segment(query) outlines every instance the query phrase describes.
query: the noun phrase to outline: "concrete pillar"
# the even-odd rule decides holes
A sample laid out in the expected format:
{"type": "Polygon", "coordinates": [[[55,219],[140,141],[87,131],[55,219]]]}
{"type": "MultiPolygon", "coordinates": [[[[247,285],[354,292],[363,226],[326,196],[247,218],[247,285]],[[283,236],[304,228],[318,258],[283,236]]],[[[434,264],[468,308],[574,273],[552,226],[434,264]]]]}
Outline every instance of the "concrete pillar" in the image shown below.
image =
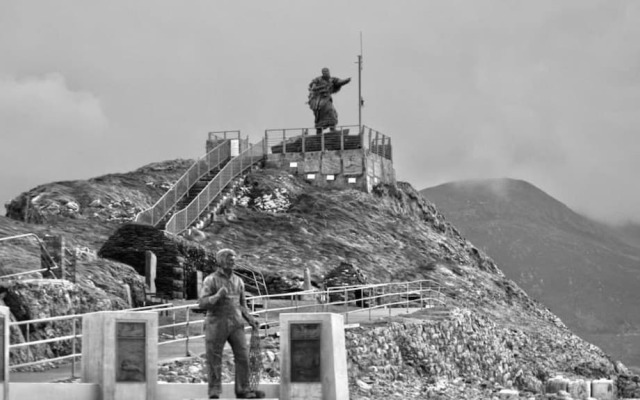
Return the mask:
{"type": "Polygon", "coordinates": [[[126,300],[129,308],[133,308],[132,296],[131,292],[131,288],[129,284],[124,284],[123,286],[126,292],[126,300]]]}
{"type": "MultiPolygon", "coordinates": [[[[61,279],[65,279],[64,252],[64,237],[60,236],[56,236],[46,235],[43,240],[46,251],[60,269],[53,270],[52,273],[53,277],[61,279]]],[[[43,249],[41,257],[42,268],[53,268],[44,250],[43,249]]]]}
{"type": "Polygon", "coordinates": [[[151,251],[147,250],[145,253],[145,282],[148,292],[149,293],[156,294],[156,288],[155,284],[157,263],[157,258],[155,254],[151,251]]]}
{"type": "Polygon", "coordinates": [[[338,314],[328,313],[297,314],[292,313],[282,313],[280,317],[280,369],[281,373],[280,394],[280,400],[339,400],[349,398],[349,393],[347,375],[347,363],[344,330],[344,317],[338,314]]]}
{"type": "Polygon", "coordinates": [[[204,279],[203,276],[204,275],[202,271],[197,270],[196,272],[197,288],[197,295],[198,299],[202,296],[203,280],[204,279]]]}
{"type": "Polygon", "coordinates": [[[561,391],[569,392],[568,391],[569,380],[561,376],[557,376],[548,380],[546,384],[545,392],[549,394],[553,393],[557,393],[561,391]]]}
{"type": "Polygon", "coordinates": [[[311,277],[309,268],[305,268],[304,273],[304,283],[303,290],[312,290],[313,288],[311,284],[311,277]]]}
{"type": "Polygon", "coordinates": [[[598,380],[593,380],[591,383],[591,397],[592,397],[598,400],[611,400],[615,399],[614,386],[613,381],[609,379],[600,379],[598,380]]]}
{"type": "Polygon", "coordinates": [[[10,336],[9,334],[10,312],[9,308],[4,306],[0,306],[0,351],[4,358],[0,362],[0,400],[9,400],[9,340],[10,336]]]}
{"type": "Polygon", "coordinates": [[[573,399],[580,400],[588,400],[591,396],[591,382],[587,380],[587,381],[581,379],[574,381],[570,381],[568,385],[568,391],[570,395],[573,399]]]}
{"type": "Polygon", "coordinates": [[[88,314],[83,317],[82,358],[82,382],[100,384],[101,400],[156,400],[158,348],[158,314],[154,312],[116,312],[110,311],[88,314]]]}

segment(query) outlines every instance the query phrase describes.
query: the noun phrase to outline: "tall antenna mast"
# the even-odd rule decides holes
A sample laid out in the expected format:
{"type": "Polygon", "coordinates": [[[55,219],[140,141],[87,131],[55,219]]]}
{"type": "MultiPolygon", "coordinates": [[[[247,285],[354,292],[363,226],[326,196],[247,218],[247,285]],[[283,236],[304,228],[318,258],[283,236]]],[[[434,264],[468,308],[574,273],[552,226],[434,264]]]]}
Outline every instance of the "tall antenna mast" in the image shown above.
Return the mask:
{"type": "Polygon", "coordinates": [[[362,132],[362,108],[364,103],[361,92],[362,80],[361,81],[362,69],[363,57],[362,52],[363,54],[362,45],[362,32],[360,32],[360,53],[358,56],[358,100],[359,122],[359,132],[362,132]]]}

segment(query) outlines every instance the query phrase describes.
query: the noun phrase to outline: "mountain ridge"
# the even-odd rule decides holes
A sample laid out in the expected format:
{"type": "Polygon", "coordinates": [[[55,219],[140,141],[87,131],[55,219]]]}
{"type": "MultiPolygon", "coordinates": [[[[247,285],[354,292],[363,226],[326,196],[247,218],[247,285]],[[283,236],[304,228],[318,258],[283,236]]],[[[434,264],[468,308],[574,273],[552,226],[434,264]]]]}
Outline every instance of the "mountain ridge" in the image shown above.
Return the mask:
{"type": "MultiPolygon", "coordinates": [[[[468,237],[493,256],[505,274],[560,315],[563,320],[580,334],[615,334],[640,331],[640,317],[631,305],[640,301],[636,288],[640,282],[640,250],[629,237],[625,239],[619,230],[581,215],[535,186],[525,181],[506,178],[501,179],[452,182],[421,190],[421,194],[438,205],[439,210],[468,237]]],[[[622,356],[626,350],[621,350],[615,355],[622,356]]],[[[636,363],[640,357],[634,357],[636,363]]]]}

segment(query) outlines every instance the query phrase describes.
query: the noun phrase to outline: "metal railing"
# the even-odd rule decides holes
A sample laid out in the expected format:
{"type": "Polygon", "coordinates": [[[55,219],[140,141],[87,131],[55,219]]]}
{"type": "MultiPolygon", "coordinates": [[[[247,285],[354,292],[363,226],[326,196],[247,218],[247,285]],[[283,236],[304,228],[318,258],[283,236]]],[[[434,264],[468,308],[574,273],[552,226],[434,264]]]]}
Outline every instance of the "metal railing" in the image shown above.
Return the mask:
{"type": "Polygon", "coordinates": [[[230,131],[218,131],[208,132],[208,140],[212,140],[217,139],[221,140],[234,139],[240,139],[241,131],[237,130],[232,130],[230,131]]]}
{"type": "Polygon", "coordinates": [[[387,159],[392,160],[392,153],[391,138],[372,128],[364,127],[363,135],[367,135],[367,149],[372,153],[387,159]]]}
{"type": "MultiPolygon", "coordinates": [[[[345,321],[349,324],[349,317],[356,319],[360,313],[360,319],[373,320],[372,311],[381,308],[388,309],[391,316],[393,310],[408,312],[413,308],[430,308],[447,305],[440,285],[431,279],[408,282],[334,287],[323,290],[314,290],[272,295],[252,296],[247,298],[248,306],[253,315],[257,317],[264,334],[272,333],[279,325],[279,314],[283,312],[333,312],[345,315],[345,321]]],[[[85,314],[78,314],[23,321],[11,322],[9,326],[21,329],[26,340],[22,343],[11,343],[8,349],[16,351],[33,346],[65,342],[70,346],[68,353],[49,358],[9,365],[13,369],[41,364],[71,360],[71,375],[76,376],[76,363],[81,357],[81,352],[77,352],[79,341],[82,337],[82,319],[85,314]],[[59,325],[54,328],[63,332],[62,336],[52,337],[31,341],[33,326],[47,324],[53,328],[54,323],[59,325]],[[62,331],[60,324],[64,325],[62,331]]],[[[185,342],[185,355],[190,356],[189,344],[194,340],[204,338],[203,329],[204,315],[199,313],[192,317],[192,312],[199,307],[197,303],[178,306],[168,303],[157,305],[131,309],[127,311],[157,311],[167,323],[159,323],[158,330],[159,337],[158,347],[180,342],[185,342]]]]}
{"type": "Polygon", "coordinates": [[[135,218],[135,222],[156,226],[170,213],[179,200],[186,196],[193,185],[212,170],[220,168],[229,160],[230,154],[230,140],[225,138],[221,143],[195,162],[178,180],[152,207],[137,214],[135,218]]]}
{"type": "Polygon", "coordinates": [[[41,255],[45,255],[47,262],[51,267],[9,274],[4,275],[0,276],[0,279],[7,279],[14,278],[35,273],[46,272],[50,272],[55,269],[59,269],[60,268],[47,250],[45,244],[36,234],[32,233],[23,234],[0,238],[0,242],[10,241],[15,240],[27,238],[31,238],[35,239],[41,251],[41,255]]]}
{"type": "Polygon", "coordinates": [[[318,134],[315,128],[303,128],[269,129],[265,131],[266,153],[270,154],[315,152],[360,149],[364,149],[387,159],[392,160],[391,138],[376,130],[363,125],[361,129],[356,125],[337,126],[334,131],[323,131],[318,134]]]}
{"type": "MultiPolygon", "coordinates": [[[[72,376],[75,376],[76,368],[75,362],[81,357],[81,353],[77,352],[82,334],[82,317],[89,313],[79,314],[51,317],[21,321],[12,321],[10,324],[10,329],[14,327],[21,330],[25,341],[20,343],[10,343],[9,350],[15,351],[41,345],[56,343],[62,347],[65,341],[70,347],[69,354],[64,354],[49,358],[45,358],[31,361],[13,364],[10,365],[11,369],[22,368],[37,365],[68,360],[72,360],[71,369],[72,376]],[[47,329],[42,329],[42,325],[47,325],[51,330],[69,333],[62,336],[48,337],[44,339],[34,340],[30,338],[38,331],[46,331],[47,329]],[[39,329],[31,328],[40,325],[39,329]]],[[[173,303],[165,303],[157,305],[129,309],[125,311],[162,311],[173,307],[173,303]]]]}
{"type": "Polygon", "coordinates": [[[362,136],[357,125],[349,125],[347,126],[338,126],[335,130],[317,133],[315,128],[303,128],[269,129],[265,130],[266,154],[290,153],[297,153],[327,151],[360,149],[363,147],[362,136]]]}
{"type": "Polygon", "coordinates": [[[166,224],[165,230],[173,234],[178,234],[189,228],[209,207],[227,185],[250,168],[257,163],[262,161],[264,157],[264,140],[250,146],[245,150],[228,162],[191,203],[181,210],[175,213],[166,224]]]}

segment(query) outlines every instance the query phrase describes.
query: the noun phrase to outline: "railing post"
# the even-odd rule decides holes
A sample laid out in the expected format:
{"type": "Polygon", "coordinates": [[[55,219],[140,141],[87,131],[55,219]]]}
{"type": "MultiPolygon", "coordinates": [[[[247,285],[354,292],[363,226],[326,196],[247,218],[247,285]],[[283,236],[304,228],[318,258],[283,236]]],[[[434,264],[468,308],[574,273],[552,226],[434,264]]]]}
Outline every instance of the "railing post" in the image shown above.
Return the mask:
{"type": "Polygon", "coordinates": [[[304,155],[306,147],[306,137],[308,133],[308,129],[303,129],[302,134],[302,147],[301,151],[303,155],[304,155]]]}
{"type": "Polygon", "coordinates": [[[343,151],[344,149],[344,129],[341,129],[340,140],[341,140],[340,145],[340,150],[343,151]]]}
{"type": "Polygon", "coordinates": [[[324,152],[325,150],[325,141],[324,130],[322,130],[321,133],[321,152],[324,152]]]}
{"type": "Polygon", "coordinates": [[[282,132],[283,140],[283,154],[285,154],[287,153],[286,148],[286,131],[284,128],[282,132]]]}
{"type": "Polygon", "coordinates": [[[348,297],[347,290],[345,287],[344,291],[345,307],[345,322],[348,323],[348,317],[349,313],[348,306],[348,297]]]}
{"type": "Polygon", "coordinates": [[[186,335],[185,356],[188,357],[190,356],[189,348],[190,332],[190,311],[189,307],[185,307],[186,315],[186,323],[185,327],[186,331],[186,335]]]}
{"type": "Polygon", "coordinates": [[[76,356],[75,358],[76,350],[76,318],[72,318],[72,333],[73,337],[72,342],[72,358],[71,373],[71,377],[75,379],[76,356]]]}
{"type": "Polygon", "coordinates": [[[409,310],[409,284],[407,281],[406,286],[406,311],[408,314],[409,310]]]}
{"type": "Polygon", "coordinates": [[[372,289],[374,289],[370,287],[369,289],[368,312],[368,318],[370,322],[371,320],[372,301],[372,289]]]}
{"type": "Polygon", "coordinates": [[[172,311],[172,336],[175,341],[176,338],[176,329],[175,325],[176,321],[175,310],[174,308],[172,311]]]}

